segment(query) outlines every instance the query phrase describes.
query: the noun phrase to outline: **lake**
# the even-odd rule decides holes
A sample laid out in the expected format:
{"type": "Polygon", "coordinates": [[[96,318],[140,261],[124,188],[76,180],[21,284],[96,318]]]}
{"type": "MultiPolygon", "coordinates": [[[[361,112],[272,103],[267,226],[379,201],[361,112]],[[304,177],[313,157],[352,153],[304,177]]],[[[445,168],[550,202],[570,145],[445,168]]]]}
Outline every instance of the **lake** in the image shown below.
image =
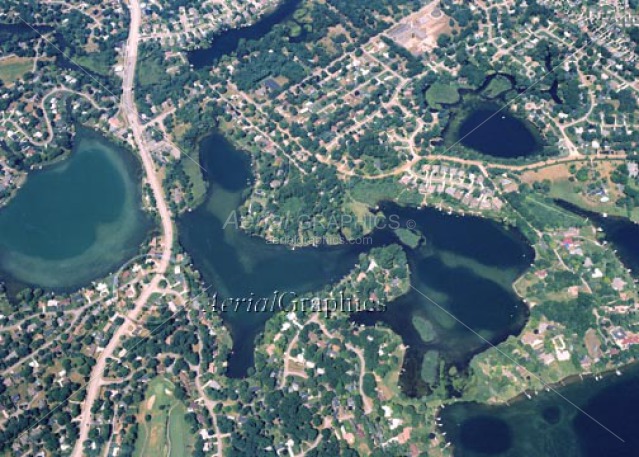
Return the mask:
{"type": "MultiPolygon", "coordinates": [[[[364,246],[304,248],[292,250],[282,245],[270,244],[263,239],[249,236],[233,224],[224,224],[242,202],[252,179],[249,156],[237,150],[221,135],[215,134],[204,139],[200,146],[200,161],[205,170],[209,188],[206,201],[192,212],[186,213],[179,219],[178,224],[181,244],[189,253],[208,284],[213,286],[210,293],[218,292],[221,297],[249,297],[252,292],[258,297],[272,296],[273,291],[301,293],[320,289],[346,275],[356,262],[359,254],[365,250],[364,246]]],[[[229,358],[228,375],[234,377],[243,377],[253,363],[254,341],[269,317],[268,313],[250,313],[244,312],[228,312],[223,315],[232,332],[234,344],[233,355],[229,358]]]]}
{"type": "Polygon", "coordinates": [[[489,347],[487,340],[492,344],[503,341],[510,335],[519,333],[525,324],[528,316],[527,306],[516,296],[511,284],[534,262],[534,251],[518,232],[488,220],[472,216],[449,215],[432,208],[413,209],[385,203],[382,208],[386,214],[398,214],[401,220],[412,220],[416,222],[416,228],[426,239],[424,245],[415,250],[408,250],[407,254],[411,270],[411,284],[423,294],[413,290],[391,303],[388,312],[356,315],[353,319],[357,322],[368,324],[383,322],[400,335],[409,348],[406,355],[400,383],[404,392],[411,396],[426,394],[426,385],[420,374],[423,356],[428,351],[436,351],[449,363],[463,368],[475,354],[489,347]],[[436,338],[425,344],[412,322],[414,316],[420,316],[433,324],[436,338]]]}
{"type": "Polygon", "coordinates": [[[464,146],[485,155],[501,158],[514,158],[531,156],[542,152],[543,145],[534,125],[511,114],[509,109],[493,103],[481,103],[476,106],[458,115],[462,116],[454,135],[454,141],[460,143],[464,146]]]}
{"type": "Polygon", "coordinates": [[[222,57],[233,53],[236,51],[241,40],[257,40],[261,38],[271,31],[275,26],[291,17],[294,12],[301,3],[302,0],[284,0],[271,12],[263,16],[255,23],[249,26],[230,29],[219,33],[213,39],[210,47],[193,50],[187,53],[188,61],[195,69],[199,69],[211,66],[222,57]]]}
{"type": "MultiPolygon", "coordinates": [[[[624,375],[620,377],[610,374],[598,382],[590,377],[581,382],[575,379],[565,387],[558,388],[560,393],[625,441],[624,443],[554,392],[544,392],[530,400],[524,399],[516,401],[510,406],[490,406],[473,403],[458,404],[444,409],[442,416],[448,436],[455,446],[455,456],[512,456],[553,455],[571,457],[599,457],[603,456],[634,457],[639,454],[639,365],[623,368],[624,375]]],[[[624,264],[635,272],[639,271],[639,225],[627,219],[616,217],[608,217],[582,209],[570,203],[560,200],[554,200],[557,205],[578,215],[589,219],[604,230],[607,240],[613,244],[624,264]]]]}
{"type": "Polygon", "coordinates": [[[140,166],[130,152],[114,144],[95,132],[79,127],[73,150],[68,158],[39,170],[30,172],[25,184],[0,212],[0,274],[11,292],[16,292],[26,285],[61,291],[81,287],[113,271],[136,253],[152,226],[151,219],[142,211],[139,184],[140,166]]]}
{"type": "Polygon", "coordinates": [[[518,457],[541,456],[582,457],[637,457],[639,451],[639,365],[621,370],[626,372],[621,377],[611,373],[598,382],[591,378],[559,388],[561,394],[609,430],[607,430],[554,392],[544,392],[529,400],[524,397],[509,406],[490,406],[473,403],[461,403],[445,408],[441,414],[447,437],[454,445],[456,457],[484,457],[489,456],[518,457]]]}
{"type": "MultiPolygon", "coordinates": [[[[249,236],[232,224],[224,224],[242,202],[250,187],[252,179],[249,156],[237,150],[220,135],[214,134],[204,139],[200,146],[200,158],[209,186],[206,201],[193,211],[183,215],[178,222],[180,241],[211,288],[211,294],[218,292],[220,297],[272,296],[273,291],[294,291],[298,293],[315,291],[337,281],[351,270],[357,262],[359,254],[374,247],[398,242],[391,230],[376,230],[369,245],[351,244],[292,249],[281,245],[270,244],[260,238],[249,236]]],[[[413,272],[413,284],[492,342],[499,342],[510,334],[519,332],[526,320],[528,310],[512,291],[512,282],[532,262],[534,255],[531,247],[515,232],[488,220],[448,215],[432,208],[410,209],[388,203],[380,206],[386,216],[395,215],[403,223],[412,219],[427,241],[418,248],[407,252],[413,272]]],[[[426,349],[435,348],[449,361],[462,363],[486,346],[485,342],[417,293],[412,292],[389,305],[386,313],[370,313],[354,319],[368,325],[380,320],[391,326],[410,346],[404,381],[405,390],[418,394],[423,392],[423,384],[415,379],[414,361],[419,360],[426,349]],[[438,338],[428,344],[422,343],[410,320],[414,313],[432,322],[438,338]]],[[[253,364],[254,342],[269,314],[244,312],[227,312],[222,315],[232,332],[234,348],[229,360],[228,375],[241,378],[253,364]]]]}

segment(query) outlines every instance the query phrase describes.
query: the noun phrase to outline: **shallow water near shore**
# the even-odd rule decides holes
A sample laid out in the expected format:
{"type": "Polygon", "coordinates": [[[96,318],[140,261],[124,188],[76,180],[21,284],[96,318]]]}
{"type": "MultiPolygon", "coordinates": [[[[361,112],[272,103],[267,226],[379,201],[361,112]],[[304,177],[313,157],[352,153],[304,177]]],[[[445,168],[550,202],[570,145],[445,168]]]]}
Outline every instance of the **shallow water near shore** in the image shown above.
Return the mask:
{"type": "MultiPolygon", "coordinates": [[[[479,218],[449,215],[432,208],[412,209],[385,202],[379,207],[386,216],[393,215],[401,222],[412,221],[426,241],[416,249],[405,248],[411,268],[413,286],[438,301],[436,306],[414,291],[389,304],[386,312],[358,314],[352,318],[356,322],[371,325],[379,322],[389,326],[410,346],[401,385],[410,395],[421,395],[426,391],[419,377],[421,360],[426,350],[438,350],[449,362],[464,364],[475,353],[488,345],[464,325],[469,326],[493,344],[521,330],[527,318],[527,309],[512,290],[512,283],[532,262],[534,255],[532,249],[515,230],[507,229],[495,222],[479,218]],[[437,338],[425,344],[411,322],[413,316],[420,316],[432,322],[437,338]],[[439,306],[456,316],[462,324],[443,311],[439,306]]],[[[249,155],[236,149],[218,133],[204,139],[200,146],[200,160],[205,170],[209,188],[205,201],[198,207],[182,216],[178,222],[180,242],[189,254],[213,293],[217,292],[220,297],[271,297],[275,291],[313,292],[338,281],[354,267],[360,254],[376,247],[399,242],[391,229],[375,230],[370,244],[349,244],[291,249],[286,246],[269,244],[264,239],[249,236],[233,224],[226,224],[229,216],[241,203],[252,182],[249,155]]],[[[253,364],[254,341],[271,314],[240,311],[221,314],[232,331],[234,347],[229,360],[228,375],[243,378],[253,364]]]]}
{"type": "MultiPolygon", "coordinates": [[[[577,457],[637,457],[639,451],[639,365],[635,364],[621,369],[622,377],[610,372],[599,381],[590,376],[581,381],[578,377],[571,379],[565,387],[555,386],[557,392],[544,392],[530,400],[523,396],[510,405],[490,406],[471,403],[456,404],[443,410],[442,417],[449,438],[455,447],[455,455],[464,457],[505,456],[511,457],[538,455],[577,457]]],[[[557,200],[556,204],[573,213],[590,220],[604,231],[607,240],[615,246],[622,261],[636,275],[639,270],[639,225],[625,218],[609,217],[582,209],[565,201],[557,200]]]]}
{"type": "Polygon", "coordinates": [[[542,393],[529,400],[524,396],[510,405],[490,406],[473,403],[462,403],[445,408],[441,415],[448,440],[452,442],[456,456],[467,457],[499,456],[504,457],[549,456],[576,457],[636,457],[639,452],[639,367],[635,365],[621,370],[625,373],[620,377],[611,372],[598,382],[591,376],[580,382],[573,382],[564,387],[557,387],[558,392],[566,399],[551,391],[542,393]]]}
{"type": "Polygon", "coordinates": [[[0,272],[11,295],[27,285],[52,290],[68,290],[80,287],[111,272],[136,253],[152,226],[151,220],[142,210],[138,177],[140,166],[131,153],[110,142],[104,137],[87,129],[79,128],[75,139],[73,150],[68,158],[30,173],[24,185],[0,212],[0,272]]]}

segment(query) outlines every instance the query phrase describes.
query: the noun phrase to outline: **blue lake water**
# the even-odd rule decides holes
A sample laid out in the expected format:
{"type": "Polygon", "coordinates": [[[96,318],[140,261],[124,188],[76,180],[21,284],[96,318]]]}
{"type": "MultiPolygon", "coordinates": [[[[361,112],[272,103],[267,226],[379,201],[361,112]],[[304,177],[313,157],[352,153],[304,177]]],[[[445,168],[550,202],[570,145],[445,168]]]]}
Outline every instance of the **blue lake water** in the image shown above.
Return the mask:
{"type": "MultiPolygon", "coordinates": [[[[442,416],[448,436],[455,447],[455,455],[464,457],[495,456],[511,457],[538,456],[595,457],[639,457],[639,364],[630,367],[622,368],[623,376],[610,374],[598,382],[591,376],[581,383],[579,379],[574,379],[565,387],[556,387],[562,396],[552,392],[544,392],[530,400],[524,397],[510,405],[490,406],[471,403],[458,404],[444,409],[442,416]]],[[[589,219],[597,226],[603,229],[607,240],[617,249],[621,259],[636,275],[639,271],[639,225],[627,219],[616,217],[606,217],[577,207],[567,202],[558,200],[556,204],[578,215],[589,219]]]]}
{"type": "Polygon", "coordinates": [[[140,167],[131,154],[92,131],[79,129],[72,152],[67,159],[30,173],[24,185],[6,207],[0,209],[0,273],[11,290],[27,285],[57,290],[76,288],[107,274],[136,254],[152,225],[148,216],[142,211],[138,177],[140,167]]]}
{"type": "Polygon", "coordinates": [[[626,368],[622,377],[611,374],[597,383],[593,377],[581,382],[577,381],[559,389],[563,398],[553,392],[545,392],[529,400],[524,397],[509,406],[489,406],[472,403],[458,404],[443,410],[442,418],[448,439],[454,444],[456,457],[484,457],[488,456],[511,457],[546,456],[577,457],[635,457],[639,455],[639,367],[626,368]]]}
{"type": "Polygon", "coordinates": [[[469,148],[486,155],[502,158],[513,158],[530,156],[539,153],[542,149],[542,145],[532,125],[512,115],[509,111],[496,104],[484,104],[479,107],[470,111],[460,122],[455,140],[469,148]]]}

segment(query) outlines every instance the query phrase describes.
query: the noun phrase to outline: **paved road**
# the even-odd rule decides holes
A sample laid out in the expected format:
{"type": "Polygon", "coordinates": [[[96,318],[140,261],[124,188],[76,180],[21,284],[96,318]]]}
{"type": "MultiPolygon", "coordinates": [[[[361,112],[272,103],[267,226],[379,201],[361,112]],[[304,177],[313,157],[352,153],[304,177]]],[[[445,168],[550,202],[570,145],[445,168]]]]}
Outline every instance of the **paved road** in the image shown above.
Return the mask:
{"type": "Polygon", "coordinates": [[[92,97],[87,94],[68,88],[64,86],[60,86],[53,89],[43,97],[40,104],[40,108],[43,113],[47,134],[47,138],[42,140],[37,140],[33,138],[14,120],[9,118],[6,122],[10,123],[23,137],[33,145],[42,147],[48,145],[54,139],[54,134],[52,125],[45,103],[48,98],[59,93],[68,93],[85,98],[93,107],[99,110],[103,110],[92,97]]]}
{"type": "Polygon", "coordinates": [[[139,0],[129,0],[131,18],[129,36],[127,44],[123,77],[122,112],[126,118],[131,129],[138,149],[145,173],[145,177],[151,188],[154,196],[162,227],[162,256],[156,268],[154,277],[141,293],[132,310],[127,315],[128,319],[116,330],[93,368],[89,382],[86,388],[86,397],[83,403],[80,419],[80,434],[72,453],[72,457],[81,457],[83,453],[83,443],[87,439],[91,421],[91,409],[100,392],[107,361],[118,347],[123,336],[128,335],[133,328],[136,320],[150,296],[160,290],[159,284],[168,268],[170,262],[174,235],[172,221],[160,179],[157,175],[151,154],[146,145],[143,134],[143,130],[134,101],[135,66],[137,61],[141,15],[139,0]]]}

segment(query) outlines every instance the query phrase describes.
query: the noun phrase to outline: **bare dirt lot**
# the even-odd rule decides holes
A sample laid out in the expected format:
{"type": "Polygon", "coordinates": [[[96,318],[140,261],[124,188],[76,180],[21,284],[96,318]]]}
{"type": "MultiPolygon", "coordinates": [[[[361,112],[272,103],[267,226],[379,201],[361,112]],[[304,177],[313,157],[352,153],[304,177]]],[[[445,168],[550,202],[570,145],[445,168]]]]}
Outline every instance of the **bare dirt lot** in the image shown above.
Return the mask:
{"type": "Polygon", "coordinates": [[[431,51],[437,46],[437,38],[442,34],[450,32],[451,28],[449,24],[450,18],[443,13],[438,7],[438,2],[434,1],[418,11],[407,17],[388,31],[388,36],[400,45],[406,48],[414,55],[419,56],[431,51]]]}
{"type": "Polygon", "coordinates": [[[554,165],[537,170],[527,171],[521,175],[522,182],[530,184],[534,182],[542,181],[547,179],[551,181],[567,180],[571,175],[567,165],[563,164],[557,164],[559,165],[554,165]]]}

